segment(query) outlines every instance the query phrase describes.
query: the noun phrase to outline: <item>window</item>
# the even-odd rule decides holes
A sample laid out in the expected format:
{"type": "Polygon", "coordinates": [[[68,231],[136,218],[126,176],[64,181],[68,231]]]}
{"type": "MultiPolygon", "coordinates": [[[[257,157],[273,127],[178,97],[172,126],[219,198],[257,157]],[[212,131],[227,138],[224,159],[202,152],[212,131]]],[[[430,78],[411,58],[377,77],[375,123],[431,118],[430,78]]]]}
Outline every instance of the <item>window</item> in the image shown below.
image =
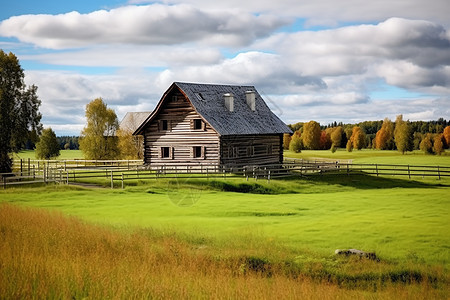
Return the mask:
{"type": "Polygon", "coordinates": [[[171,147],[161,147],[161,158],[171,158],[171,147]]]}
{"type": "Polygon", "coordinates": [[[203,129],[203,123],[201,119],[194,119],[193,122],[193,129],[195,130],[199,130],[203,129]]]}
{"type": "Polygon", "coordinates": [[[159,120],[159,131],[167,131],[169,128],[169,124],[168,120],[159,120]]]}
{"type": "Polygon", "coordinates": [[[200,146],[194,146],[192,149],[192,154],[193,158],[204,158],[204,147],[200,146]]]}
{"type": "Polygon", "coordinates": [[[172,101],[175,102],[179,101],[178,100],[178,96],[177,95],[173,95],[172,97],[172,101]]]}

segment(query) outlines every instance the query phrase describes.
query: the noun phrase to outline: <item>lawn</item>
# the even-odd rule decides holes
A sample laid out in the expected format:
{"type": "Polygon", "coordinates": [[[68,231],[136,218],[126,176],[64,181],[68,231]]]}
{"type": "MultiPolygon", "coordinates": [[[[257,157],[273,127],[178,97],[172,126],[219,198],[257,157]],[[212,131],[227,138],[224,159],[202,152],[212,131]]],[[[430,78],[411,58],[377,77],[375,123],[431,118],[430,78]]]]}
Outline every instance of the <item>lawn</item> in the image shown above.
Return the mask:
{"type": "MultiPolygon", "coordinates": [[[[51,295],[55,298],[164,298],[168,297],[181,298],[292,298],[300,295],[312,299],[319,295],[323,298],[448,298],[450,256],[450,178],[423,178],[378,177],[360,174],[328,174],[274,179],[270,181],[239,178],[164,178],[129,181],[124,189],[90,188],[61,185],[0,189],[0,236],[6,243],[0,243],[4,255],[0,257],[0,283],[0,292],[13,298],[21,298],[31,295],[36,299],[51,295]],[[380,261],[342,260],[334,255],[334,250],[351,248],[375,252],[380,261]],[[5,204],[15,207],[39,209],[28,213],[18,212],[5,204]],[[65,220],[66,215],[82,220],[82,224],[65,220]],[[63,213],[55,217],[42,212],[63,213]],[[23,249],[34,249],[30,255],[23,249]]],[[[285,153],[298,158],[328,157],[363,162],[432,165],[449,165],[449,156],[428,156],[416,153],[403,156],[393,151],[364,150],[351,152],[305,151],[299,154],[285,153]]]]}
{"type": "Polygon", "coordinates": [[[179,179],[152,181],[141,186],[129,187],[124,190],[94,189],[79,189],[62,186],[50,186],[42,188],[10,189],[1,192],[2,201],[23,205],[59,210],[69,215],[78,216],[91,222],[111,225],[115,227],[150,227],[165,231],[172,231],[194,236],[198,236],[223,242],[232,236],[245,236],[256,235],[263,239],[273,240],[296,250],[308,250],[327,256],[332,255],[335,249],[354,248],[375,252],[385,260],[404,261],[414,257],[425,263],[448,266],[450,262],[450,236],[448,232],[450,207],[449,188],[448,181],[421,182],[356,175],[349,176],[331,175],[327,176],[315,176],[304,179],[273,180],[269,183],[231,179],[222,181],[194,179],[179,179]],[[265,194],[226,192],[219,189],[229,185],[257,185],[265,194]]]}

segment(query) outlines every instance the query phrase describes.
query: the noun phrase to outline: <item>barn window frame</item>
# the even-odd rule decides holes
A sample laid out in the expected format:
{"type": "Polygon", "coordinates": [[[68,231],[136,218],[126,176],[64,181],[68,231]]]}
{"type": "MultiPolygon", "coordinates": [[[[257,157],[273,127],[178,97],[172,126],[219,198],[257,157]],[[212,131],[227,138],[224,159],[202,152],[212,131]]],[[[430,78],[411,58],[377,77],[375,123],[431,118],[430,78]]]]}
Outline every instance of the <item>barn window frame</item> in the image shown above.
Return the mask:
{"type": "Polygon", "coordinates": [[[191,153],[192,158],[197,159],[204,159],[205,157],[205,147],[203,146],[192,146],[191,153]]]}
{"type": "Polygon", "coordinates": [[[200,118],[191,119],[190,125],[191,129],[191,130],[198,131],[204,131],[206,129],[206,125],[204,121],[200,118]]]}
{"type": "Polygon", "coordinates": [[[173,154],[174,150],[173,147],[169,147],[165,146],[167,147],[160,147],[160,158],[165,159],[173,159],[173,154]]]}

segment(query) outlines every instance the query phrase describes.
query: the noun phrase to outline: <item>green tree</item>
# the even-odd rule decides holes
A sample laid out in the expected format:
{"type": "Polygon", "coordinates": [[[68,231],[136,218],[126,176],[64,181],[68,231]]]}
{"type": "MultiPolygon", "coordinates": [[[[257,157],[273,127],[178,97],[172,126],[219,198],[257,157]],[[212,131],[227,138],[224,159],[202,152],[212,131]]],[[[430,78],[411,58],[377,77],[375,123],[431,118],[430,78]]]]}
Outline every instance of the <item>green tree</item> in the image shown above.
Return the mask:
{"type": "Polygon", "coordinates": [[[118,127],[118,121],[114,110],[107,108],[107,105],[103,102],[102,98],[97,98],[89,103],[86,107],[86,112],[87,124],[81,133],[79,144],[85,158],[88,159],[115,159],[119,157],[119,152],[117,140],[115,134],[118,127]]]}
{"type": "Polygon", "coordinates": [[[303,127],[303,131],[302,135],[303,141],[303,146],[307,149],[314,150],[319,149],[320,145],[320,141],[321,133],[320,124],[314,121],[310,121],[310,122],[304,124],[303,127]]]}
{"type": "Polygon", "coordinates": [[[21,149],[29,138],[37,136],[42,131],[41,119],[41,115],[38,110],[41,103],[36,94],[37,87],[33,85],[27,88],[24,82],[24,73],[16,56],[12,53],[7,54],[2,50],[0,50],[0,172],[10,172],[12,167],[12,161],[9,155],[12,150],[16,152],[21,149]]]}
{"type": "Polygon", "coordinates": [[[298,153],[303,149],[303,143],[300,131],[296,131],[293,135],[289,145],[289,150],[293,152],[298,153]]]}
{"type": "Polygon", "coordinates": [[[356,149],[361,150],[365,145],[366,138],[365,134],[359,126],[354,126],[352,130],[352,134],[349,141],[352,143],[352,147],[356,149]]]}
{"type": "Polygon", "coordinates": [[[39,141],[36,145],[36,157],[39,159],[49,159],[54,157],[58,157],[60,154],[60,146],[56,137],[56,135],[52,129],[51,128],[47,128],[42,131],[42,134],[39,141]]]}
{"type": "Polygon", "coordinates": [[[396,119],[395,125],[394,136],[394,140],[398,151],[402,152],[403,155],[406,151],[411,151],[413,146],[413,136],[411,128],[409,122],[403,120],[403,116],[402,115],[398,115],[396,119]]]}

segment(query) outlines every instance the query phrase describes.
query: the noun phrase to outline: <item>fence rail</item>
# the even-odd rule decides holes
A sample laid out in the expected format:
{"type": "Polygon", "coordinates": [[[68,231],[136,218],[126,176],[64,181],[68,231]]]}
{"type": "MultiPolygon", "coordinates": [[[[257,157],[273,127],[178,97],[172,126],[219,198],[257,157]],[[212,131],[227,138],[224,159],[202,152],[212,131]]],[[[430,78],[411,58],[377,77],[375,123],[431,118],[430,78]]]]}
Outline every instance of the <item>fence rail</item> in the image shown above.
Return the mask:
{"type": "Polygon", "coordinates": [[[143,180],[156,179],[164,177],[173,177],[182,178],[196,176],[210,178],[216,178],[245,177],[248,181],[250,177],[256,180],[266,178],[269,183],[271,179],[286,176],[305,176],[316,173],[323,174],[340,173],[348,174],[362,173],[377,176],[406,176],[410,179],[418,176],[423,177],[434,176],[440,178],[450,176],[450,167],[436,166],[425,166],[378,164],[355,164],[348,161],[300,160],[286,160],[283,164],[259,166],[233,167],[220,167],[216,165],[156,166],[143,166],[142,161],[134,160],[36,160],[28,159],[16,162],[15,172],[0,174],[3,187],[25,184],[46,183],[53,182],[69,184],[74,183],[87,182],[95,178],[103,178],[108,180],[112,189],[116,185],[124,186],[126,181],[133,180],[143,180]]]}

